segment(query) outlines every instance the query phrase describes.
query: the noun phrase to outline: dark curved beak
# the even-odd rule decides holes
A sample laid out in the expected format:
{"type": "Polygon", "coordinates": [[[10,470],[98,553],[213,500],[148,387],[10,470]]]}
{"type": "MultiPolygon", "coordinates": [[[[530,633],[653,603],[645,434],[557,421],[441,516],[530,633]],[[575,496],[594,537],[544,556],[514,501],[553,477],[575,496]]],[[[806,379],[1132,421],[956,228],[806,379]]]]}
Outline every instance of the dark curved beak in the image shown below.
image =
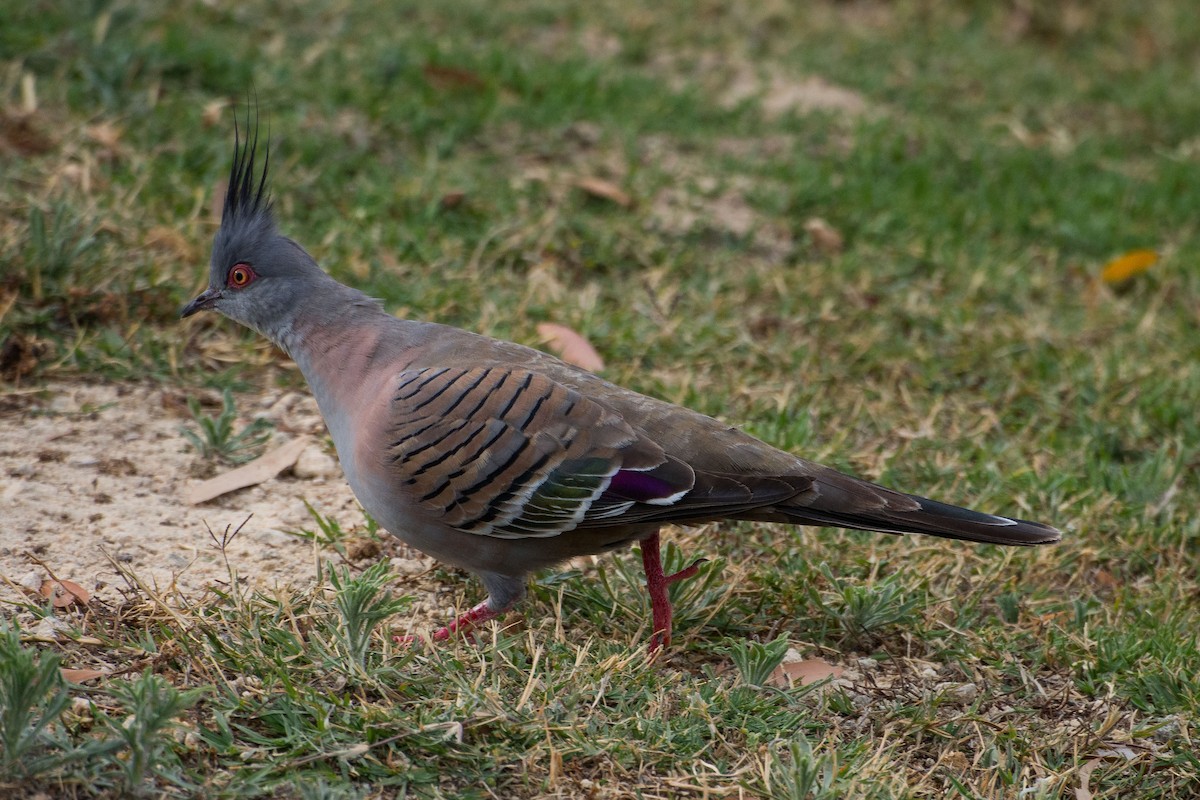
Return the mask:
{"type": "Polygon", "coordinates": [[[209,288],[202,293],[184,307],[180,313],[180,318],[186,318],[200,311],[212,308],[216,301],[222,295],[219,289],[209,288]]]}

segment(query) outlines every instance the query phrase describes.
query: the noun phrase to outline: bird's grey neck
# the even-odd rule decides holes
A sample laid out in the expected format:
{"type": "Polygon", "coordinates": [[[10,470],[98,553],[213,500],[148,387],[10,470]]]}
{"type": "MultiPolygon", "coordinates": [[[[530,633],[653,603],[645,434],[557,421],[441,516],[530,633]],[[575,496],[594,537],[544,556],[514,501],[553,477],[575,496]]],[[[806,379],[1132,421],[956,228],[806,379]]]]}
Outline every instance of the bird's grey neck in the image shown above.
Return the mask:
{"type": "Polygon", "coordinates": [[[342,285],[331,279],[318,279],[316,286],[310,287],[304,306],[282,320],[271,338],[289,354],[300,368],[315,397],[340,453],[351,438],[349,417],[364,399],[376,395],[380,388],[369,384],[374,380],[385,381],[391,373],[380,365],[390,365],[405,346],[407,326],[384,311],[380,303],[359,291],[342,285]]]}
{"type": "Polygon", "coordinates": [[[304,362],[320,357],[346,340],[353,331],[376,322],[382,316],[387,316],[379,301],[357,290],[326,277],[308,291],[305,302],[294,305],[287,314],[278,316],[272,330],[262,331],[304,368],[304,362]]]}

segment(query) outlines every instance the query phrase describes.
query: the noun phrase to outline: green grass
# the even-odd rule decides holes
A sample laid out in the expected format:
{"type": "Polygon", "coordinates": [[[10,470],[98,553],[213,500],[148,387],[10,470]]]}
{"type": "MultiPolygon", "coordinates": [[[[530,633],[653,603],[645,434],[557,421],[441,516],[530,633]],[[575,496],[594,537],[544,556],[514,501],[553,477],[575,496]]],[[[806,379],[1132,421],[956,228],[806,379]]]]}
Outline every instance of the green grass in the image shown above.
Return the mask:
{"type": "MultiPolygon", "coordinates": [[[[535,323],[549,319],[581,330],[607,358],[609,379],[720,416],[809,457],[920,493],[1050,521],[1066,530],[1062,545],[1027,553],[861,534],[739,525],[675,534],[677,562],[713,558],[694,582],[677,587],[679,633],[668,657],[646,664],[647,615],[636,556],[624,553],[578,573],[540,575],[522,609],[526,628],[484,632],[481,642],[412,653],[391,644],[381,614],[397,612],[403,589],[358,560],[351,575],[340,539],[358,520],[320,520],[328,583],[264,596],[229,587],[200,598],[160,597],[137,588],[120,604],[59,612],[77,641],[57,646],[4,634],[3,740],[3,790],[69,796],[357,797],[434,796],[1072,797],[1087,764],[1095,797],[1191,798],[1200,791],[1195,741],[1200,724],[1199,358],[1196,189],[1200,184],[1200,20],[1190,2],[988,3],[961,0],[745,5],[705,3],[377,3],[60,4],[35,0],[10,7],[0,30],[0,372],[11,386],[62,377],[225,387],[300,386],[299,376],[252,335],[212,318],[180,324],[175,312],[205,281],[214,193],[229,167],[233,110],[256,101],[272,137],[273,186],[280,224],[336,276],[382,298],[393,311],[536,344],[535,323]],[[755,99],[722,103],[731,81],[752,75],[820,78],[864,97],[866,113],[767,114],[755,99]],[[752,680],[780,635],[805,655],[850,667],[851,678],[825,688],[764,688],[752,680]],[[1134,248],[1158,249],[1162,261],[1121,288],[1097,281],[1104,262],[1134,248]],[[58,657],[116,672],[96,685],[63,689],[50,668],[58,657]],[[572,188],[585,175],[613,180],[637,201],[629,210],[572,188]],[[805,230],[815,215],[844,235],[843,250],[824,253],[805,230]],[[946,687],[974,684],[970,700],[946,687]]],[[[478,585],[441,571],[459,608],[479,600],[478,585]]],[[[50,608],[6,611],[27,624],[50,608]]]]}
{"type": "Polygon", "coordinates": [[[188,408],[198,431],[189,426],[181,428],[180,432],[196,452],[205,459],[219,459],[231,464],[238,464],[253,460],[260,455],[271,434],[272,423],[262,418],[257,418],[236,432],[234,426],[237,416],[236,407],[230,387],[226,387],[222,395],[222,409],[220,414],[213,416],[203,412],[199,400],[188,397],[188,408]]]}

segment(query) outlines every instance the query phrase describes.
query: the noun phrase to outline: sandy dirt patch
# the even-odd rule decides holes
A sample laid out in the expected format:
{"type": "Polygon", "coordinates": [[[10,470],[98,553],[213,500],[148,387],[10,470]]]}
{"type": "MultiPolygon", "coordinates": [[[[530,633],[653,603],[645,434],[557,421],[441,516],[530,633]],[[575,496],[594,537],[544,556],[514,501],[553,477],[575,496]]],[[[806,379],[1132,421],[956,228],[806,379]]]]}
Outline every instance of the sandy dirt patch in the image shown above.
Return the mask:
{"type": "MultiPolygon", "coordinates": [[[[129,568],[146,582],[164,589],[175,586],[187,596],[200,596],[209,585],[228,583],[228,574],[222,554],[209,535],[246,524],[224,553],[241,578],[253,586],[308,585],[316,575],[313,544],[288,532],[316,528],[304,501],[349,529],[364,525],[363,515],[328,448],[324,428],[312,397],[293,392],[238,396],[238,408],[247,418],[262,415],[276,423],[271,448],[303,434],[314,438],[295,467],[266,482],[193,507],[183,502],[185,487],[212,472],[179,432],[190,420],[183,393],[175,389],[150,386],[53,383],[38,392],[0,394],[0,576],[25,584],[45,576],[47,567],[59,578],[74,581],[101,599],[119,600],[118,590],[126,585],[113,561],[129,568]]],[[[400,567],[411,575],[426,569],[433,562],[401,547],[400,567]]],[[[12,600],[15,589],[3,584],[0,596],[12,600]]]]}

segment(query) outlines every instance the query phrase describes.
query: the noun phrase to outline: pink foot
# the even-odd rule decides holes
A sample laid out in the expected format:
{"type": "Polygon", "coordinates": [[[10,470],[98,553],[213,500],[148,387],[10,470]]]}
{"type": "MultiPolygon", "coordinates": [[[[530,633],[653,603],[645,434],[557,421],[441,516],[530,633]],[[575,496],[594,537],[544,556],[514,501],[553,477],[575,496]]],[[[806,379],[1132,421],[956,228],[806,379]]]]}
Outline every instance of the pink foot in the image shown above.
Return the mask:
{"type": "MultiPolygon", "coordinates": [[[[459,634],[469,637],[473,637],[473,629],[481,624],[499,616],[504,611],[494,611],[488,606],[488,602],[484,601],[462,614],[458,619],[446,626],[439,629],[432,634],[431,641],[446,641],[454,635],[459,634]]],[[[393,638],[398,644],[411,645],[423,640],[419,636],[397,636],[393,638]]]]}

